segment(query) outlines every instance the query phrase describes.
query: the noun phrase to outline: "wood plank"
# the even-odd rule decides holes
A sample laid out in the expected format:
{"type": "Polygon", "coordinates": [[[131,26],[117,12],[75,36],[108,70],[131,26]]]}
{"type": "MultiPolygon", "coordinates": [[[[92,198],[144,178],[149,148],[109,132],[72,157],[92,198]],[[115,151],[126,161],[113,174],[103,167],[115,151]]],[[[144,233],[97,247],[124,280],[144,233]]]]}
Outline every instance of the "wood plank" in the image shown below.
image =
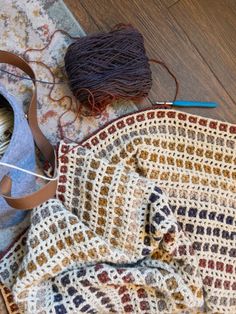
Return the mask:
{"type": "MultiPolygon", "coordinates": [[[[111,0],[81,0],[80,3],[87,13],[91,17],[98,29],[106,31],[110,30],[116,23],[131,23],[143,33],[148,56],[151,58],[156,58],[165,61],[178,78],[180,85],[179,99],[183,99],[209,101],[215,101],[220,103],[221,107],[215,110],[201,110],[194,108],[186,110],[187,111],[205,116],[212,117],[233,122],[236,122],[236,112],[232,114],[233,102],[191,42],[162,3],[157,0],[131,0],[133,1],[120,0],[119,2],[111,0]]],[[[153,86],[150,97],[154,100],[171,100],[174,93],[174,86],[173,82],[165,72],[157,66],[153,66],[153,86]]],[[[83,20],[79,20],[82,26],[87,32],[86,24],[83,24],[83,20]]],[[[66,3],[71,2],[75,2],[72,0],[66,0],[66,3]]],[[[91,30],[89,25],[88,30],[91,30]]]]}
{"type": "Polygon", "coordinates": [[[166,6],[168,8],[175,4],[179,1],[181,0],[161,0],[162,4],[166,6]]]}
{"type": "Polygon", "coordinates": [[[182,0],[170,8],[171,13],[197,49],[227,91],[235,102],[236,103],[236,0],[190,0],[182,0]]]}
{"type": "Polygon", "coordinates": [[[90,33],[97,32],[99,29],[92,17],[86,9],[82,6],[81,1],[67,0],[64,1],[67,6],[85,31],[90,33]]]}

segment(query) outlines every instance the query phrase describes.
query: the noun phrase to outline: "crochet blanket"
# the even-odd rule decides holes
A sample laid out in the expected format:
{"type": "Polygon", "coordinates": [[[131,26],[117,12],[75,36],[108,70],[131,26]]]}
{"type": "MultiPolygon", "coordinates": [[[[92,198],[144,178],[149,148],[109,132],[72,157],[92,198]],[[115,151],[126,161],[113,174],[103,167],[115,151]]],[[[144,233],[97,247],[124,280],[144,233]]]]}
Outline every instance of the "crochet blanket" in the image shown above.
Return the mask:
{"type": "Polygon", "coordinates": [[[19,240],[2,263],[0,269],[1,280],[12,290],[16,301],[23,313],[114,313],[155,312],[173,313],[178,309],[201,306],[203,302],[202,283],[191,243],[181,230],[170,208],[166,197],[155,183],[127,170],[125,166],[111,164],[105,160],[97,158],[92,153],[79,149],[74,156],[70,155],[68,163],[76,166],[68,176],[68,180],[74,176],[70,184],[74,194],[65,194],[64,206],[57,200],[52,200],[33,210],[31,217],[31,225],[26,238],[26,244],[22,245],[23,239],[19,240]]]}
{"type": "Polygon", "coordinates": [[[235,276],[236,260],[235,235],[236,181],[236,129],[234,125],[168,110],[146,110],[141,112],[121,118],[109,125],[85,141],[82,148],[77,145],[61,143],[59,150],[59,168],[60,176],[56,200],[51,200],[32,211],[30,228],[3,258],[0,263],[0,280],[7,288],[11,289],[20,309],[27,313],[173,313],[187,309],[197,309],[205,303],[205,312],[218,313],[236,313],[236,280],[235,276]]]}

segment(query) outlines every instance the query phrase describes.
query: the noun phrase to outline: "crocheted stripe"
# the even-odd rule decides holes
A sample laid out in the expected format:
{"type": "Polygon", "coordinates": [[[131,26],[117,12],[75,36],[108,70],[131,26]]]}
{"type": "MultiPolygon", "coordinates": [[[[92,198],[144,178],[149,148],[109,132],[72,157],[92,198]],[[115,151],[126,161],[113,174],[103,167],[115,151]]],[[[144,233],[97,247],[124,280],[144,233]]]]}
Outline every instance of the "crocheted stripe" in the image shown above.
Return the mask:
{"type": "MultiPolygon", "coordinates": [[[[201,272],[205,289],[207,293],[206,299],[208,307],[216,311],[232,313],[236,312],[236,266],[235,259],[236,255],[235,242],[236,231],[235,227],[236,189],[235,181],[236,177],[236,129],[235,125],[178,112],[166,110],[146,110],[117,120],[96,133],[82,144],[101,157],[105,157],[116,164],[121,162],[131,169],[155,181],[156,185],[166,191],[169,197],[169,202],[181,226],[192,241],[198,257],[199,268],[201,272]]],[[[67,194],[65,179],[62,172],[59,184],[66,188],[64,193],[58,196],[62,198],[67,194]]],[[[66,145],[61,144],[61,153],[74,149],[74,144],[66,145]]]]}

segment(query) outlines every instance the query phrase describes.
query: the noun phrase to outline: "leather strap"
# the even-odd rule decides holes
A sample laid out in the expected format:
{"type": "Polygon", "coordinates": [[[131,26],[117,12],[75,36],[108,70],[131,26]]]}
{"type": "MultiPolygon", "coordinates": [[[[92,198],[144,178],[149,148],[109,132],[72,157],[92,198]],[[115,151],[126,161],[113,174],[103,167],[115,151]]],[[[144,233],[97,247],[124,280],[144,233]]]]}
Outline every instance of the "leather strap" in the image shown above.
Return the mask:
{"type": "Polygon", "coordinates": [[[50,181],[37,191],[22,197],[12,197],[11,194],[12,179],[8,176],[4,176],[0,183],[0,196],[2,196],[10,206],[16,209],[27,210],[37,206],[41,204],[51,198],[55,196],[57,185],[57,169],[56,154],[54,149],[45,136],[44,136],[39,127],[37,117],[37,89],[35,81],[35,74],[33,70],[29,64],[25,60],[18,56],[10,52],[0,50],[0,63],[4,63],[12,65],[20,69],[26,73],[31,78],[34,85],[33,87],[32,96],[28,111],[28,121],[36,144],[46,160],[48,161],[53,168],[53,178],[56,180],[50,181]]]}

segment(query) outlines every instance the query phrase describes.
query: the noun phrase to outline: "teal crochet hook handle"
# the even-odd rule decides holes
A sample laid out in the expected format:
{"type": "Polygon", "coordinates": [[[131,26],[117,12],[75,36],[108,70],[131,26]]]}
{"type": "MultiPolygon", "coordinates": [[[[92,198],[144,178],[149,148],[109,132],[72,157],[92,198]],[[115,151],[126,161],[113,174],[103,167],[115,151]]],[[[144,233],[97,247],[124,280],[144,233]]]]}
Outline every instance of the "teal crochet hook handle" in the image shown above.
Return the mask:
{"type": "Polygon", "coordinates": [[[177,100],[173,102],[157,102],[154,104],[159,105],[169,105],[179,107],[195,107],[210,108],[214,108],[218,107],[218,104],[214,102],[209,102],[191,101],[181,100],[177,100]]]}
{"type": "Polygon", "coordinates": [[[174,107],[175,106],[184,107],[199,107],[210,108],[214,108],[218,107],[218,104],[214,102],[208,102],[192,101],[177,100],[173,102],[174,107]]]}

